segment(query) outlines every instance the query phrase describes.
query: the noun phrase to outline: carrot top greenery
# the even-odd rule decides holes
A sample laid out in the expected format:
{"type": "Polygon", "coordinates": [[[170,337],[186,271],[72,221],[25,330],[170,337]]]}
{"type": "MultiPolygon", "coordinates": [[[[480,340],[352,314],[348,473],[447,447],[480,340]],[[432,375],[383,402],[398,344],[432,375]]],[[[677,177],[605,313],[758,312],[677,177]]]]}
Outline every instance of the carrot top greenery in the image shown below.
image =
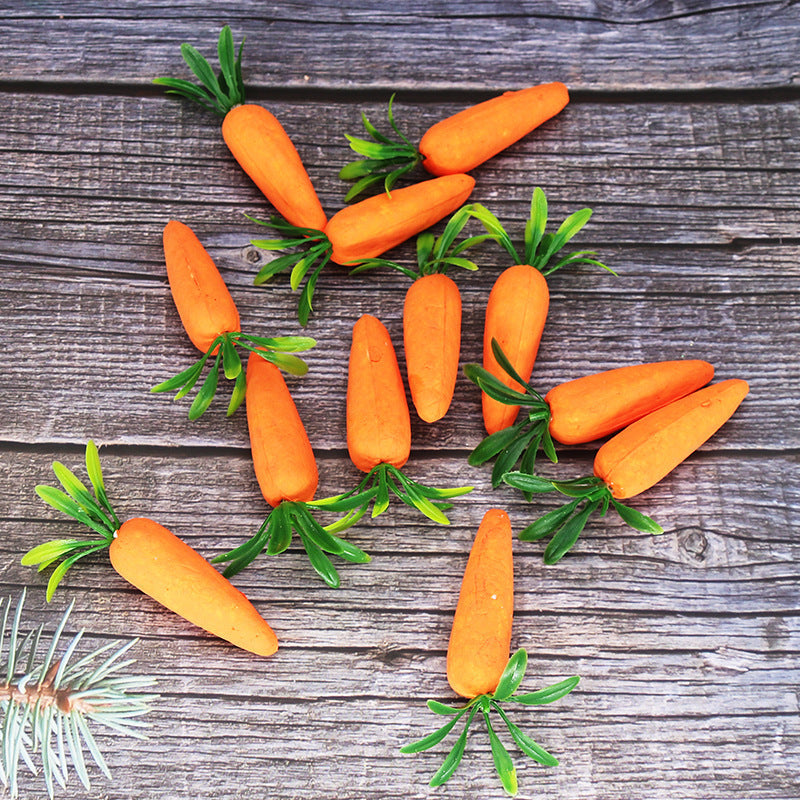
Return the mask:
{"type": "Polygon", "coordinates": [[[403,753],[417,753],[434,747],[445,739],[456,726],[463,721],[464,726],[456,741],[430,782],[431,787],[440,786],[452,777],[462,760],[466,747],[468,730],[478,713],[483,718],[489,735],[492,755],[495,768],[504,788],[509,795],[516,795],[518,790],[516,771],[511,756],[495,730],[491,713],[496,712],[517,747],[527,756],[545,766],[558,766],[558,760],[521,730],[511,719],[501,704],[510,702],[525,706],[533,706],[551,703],[570,693],[581,680],[575,676],[531,693],[515,694],[525,676],[527,665],[527,652],[521,648],[510,657],[494,692],[473,697],[464,706],[452,707],[434,700],[427,700],[428,707],[435,715],[451,717],[441,728],[421,739],[400,748],[403,753]]]}

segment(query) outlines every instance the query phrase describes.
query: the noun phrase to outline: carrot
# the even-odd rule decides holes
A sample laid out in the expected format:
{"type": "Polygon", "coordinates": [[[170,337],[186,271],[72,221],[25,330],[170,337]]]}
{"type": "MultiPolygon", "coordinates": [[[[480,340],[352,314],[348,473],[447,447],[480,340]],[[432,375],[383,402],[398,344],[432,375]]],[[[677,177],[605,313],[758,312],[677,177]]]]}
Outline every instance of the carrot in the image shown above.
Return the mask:
{"type": "Polygon", "coordinates": [[[496,711],[515,743],[523,753],[545,766],[556,766],[558,760],[524,733],[510,719],[500,703],[513,702],[528,706],[550,703],[568,694],[581,680],[575,676],[533,693],[515,694],[524,677],[527,666],[527,653],[522,647],[509,658],[513,613],[513,566],[511,525],[505,510],[491,509],[485,514],[473,543],[463,578],[450,636],[447,658],[447,678],[453,691],[470,701],[457,709],[429,699],[428,706],[434,713],[451,717],[443,727],[422,739],[401,748],[401,752],[414,753],[431,748],[443,740],[459,721],[466,720],[458,740],[431,781],[430,786],[439,786],[453,775],[464,753],[468,729],[479,710],[487,726],[495,768],[507,793],[515,796],[518,788],[515,768],[508,752],[495,731],[490,713],[496,711]]]}
{"type": "Polygon", "coordinates": [[[420,418],[427,422],[433,422],[443,417],[450,407],[457,378],[461,337],[461,297],[457,285],[445,272],[453,266],[475,271],[477,264],[461,255],[469,248],[490,238],[488,234],[457,239],[471,216],[472,205],[465,205],[453,214],[438,238],[427,230],[417,238],[417,271],[384,258],[367,259],[352,270],[351,275],[377,267],[390,267],[410,277],[414,281],[406,293],[403,316],[404,346],[409,386],[413,403],[420,418]]]}
{"type": "MultiPolygon", "coordinates": [[[[485,313],[483,367],[498,380],[513,388],[519,388],[519,382],[510,377],[497,361],[491,346],[493,339],[497,341],[518,374],[527,382],[532,372],[549,308],[549,291],[545,277],[564,266],[585,263],[594,264],[610,271],[608,267],[595,259],[592,251],[577,251],[551,265],[552,259],[574,235],[582,229],[592,215],[591,209],[586,208],[572,214],[564,221],[555,233],[545,233],[548,212],[546,196],[538,186],[533,191],[530,216],[525,228],[523,257],[518,253],[510,238],[495,216],[482,206],[474,204],[472,212],[516,262],[498,277],[490,293],[485,313]]],[[[482,402],[484,423],[487,433],[491,434],[513,425],[520,406],[507,405],[483,393],[482,402]]]]}
{"type": "Polygon", "coordinates": [[[293,225],[321,229],[326,225],[326,217],[307,172],[293,143],[275,116],[262,106],[246,104],[241,69],[242,43],[236,56],[231,29],[226,25],[220,30],[218,53],[222,76],[217,77],[207,60],[191,45],[185,43],[180,47],[184,60],[200,81],[201,87],[185,80],[163,77],[154,79],[154,83],[168,87],[168,93],[177,94],[223,116],[222,135],[233,156],[279,213],[293,225]]]}
{"type": "Polygon", "coordinates": [[[513,613],[513,568],[511,523],[506,512],[498,509],[492,509],[486,512],[473,543],[463,578],[450,636],[447,654],[447,679],[454,692],[468,699],[495,691],[509,658],[513,613]]]}
{"type": "Polygon", "coordinates": [[[318,486],[318,471],[313,451],[304,426],[281,373],[276,367],[253,352],[248,360],[246,406],[250,441],[255,474],[265,500],[273,508],[256,534],[240,546],[213,559],[211,563],[230,562],[224,573],[227,578],[238,573],[264,551],[271,556],[286,551],[296,531],[315,570],[328,585],[335,588],[340,585],[339,575],[325,553],[331,553],[357,563],[366,563],[371,559],[366,553],[324,529],[312,516],[309,506],[318,486]]]}
{"type": "Polygon", "coordinates": [[[348,512],[336,528],[347,526],[361,517],[372,503],[374,518],[387,509],[392,493],[433,520],[442,524],[450,524],[443,511],[450,506],[440,501],[469,492],[473,487],[446,489],[425,486],[412,480],[401,471],[410,456],[411,438],[410,416],[401,374],[390,336],[384,325],[375,317],[365,314],[354,323],[349,361],[346,411],[347,423],[347,446],[353,464],[367,475],[355,489],[347,493],[317,501],[311,504],[337,512],[348,512]]]}
{"type": "Polygon", "coordinates": [[[291,286],[295,291],[306,280],[298,305],[298,317],[302,325],[307,324],[312,308],[312,297],[321,271],[330,260],[337,264],[353,266],[381,255],[402,242],[428,228],[464,204],[474,187],[474,179],[467,175],[451,175],[425,181],[395,191],[390,195],[383,194],[342,209],[332,217],[323,231],[295,227],[274,217],[267,221],[250,218],[277,231],[285,238],[253,240],[252,245],[267,250],[281,250],[300,245],[304,247],[301,251],[277,257],[266,264],[256,276],[255,284],[262,284],[281,271],[291,268],[291,286]]]}
{"type": "Polygon", "coordinates": [[[245,374],[236,347],[241,346],[294,375],[304,375],[307,371],[307,363],[292,353],[309,349],[317,343],[309,337],[290,336],[265,338],[242,333],[237,308],[215,264],[191,228],[182,222],[171,219],[163,230],[163,242],[167,272],[171,293],[183,325],[192,343],[204,354],[193,366],[152,388],[151,393],[178,390],[175,400],[185,396],[196,384],[207,362],[213,357],[212,367],[190,407],[189,419],[197,419],[210,406],[217,389],[219,368],[222,363],[225,377],[235,382],[227,416],[234,413],[243,400],[246,390],[245,374]]]}
{"type": "Polygon", "coordinates": [[[747,381],[730,379],[700,389],[655,410],[620,431],[599,449],[594,458],[594,475],[567,481],[554,481],[519,472],[508,472],[503,479],[506,483],[527,492],[545,492],[556,490],[573,499],[564,506],[549,512],[522,531],[518,538],[531,540],[552,536],[544,554],[545,563],[554,564],[572,547],[592,514],[598,510],[604,514],[611,505],[628,525],[644,532],[660,533],[664,530],[656,521],[619,501],[638,495],[656,484],[704,443],[729,419],[749,391],[747,381]]]}
{"type": "Polygon", "coordinates": [[[42,485],[36,487],[36,492],[43,501],[85,524],[100,537],[92,540],[61,539],[47,542],[31,549],[21,558],[24,566],[38,565],[40,570],[59,562],[48,581],[47,596],[48,602],[68,569],[81,558],[107,548],[112,566],[123,578],[167,608],[201,628],[239,647],[262,656],[272,655],[278,647],[277,638],[268,624],[258,613],[247,598],[195,551],[164,527],[150,519],[132,518],[121,524],[107,497],[96,446],[90,440],[86,449],[86,467],[93,489],[93,493],[68,469],[58,462],[53,463],[54,472],[66,491],[42,485]]]}
{"type": "Polygon", "coordinates": [[[697,360],[668,361],[628,366],[581,377],[556,386],[543,397],[515,371],[496,339],[491,346],[497,362],[509,377],[524,387],[524,392],[511,389],[477,364],[465,364],[464,373],[485,393],[499,403],[525,407],[526,411],[519,422],[484,438],[469,456],[468,462],[474,467],[496,457],[492,475],[492,485],[496,488],[519,460],[521,473],[533,474],[538,450],[542,449],[552,462],[558,462],[553,441],[569,445],[590,442],[621,429],[647,414],[700,388],[713,378],[714,368],[708,362],[697,360]]]}
{"type": "Polygon", "coordinates": [[[388,120],[399,141],[395,141],[379,132],[362,112],[362,122],[372,141],[346,135],[352,149],[364,158],[347,164],[340,172],[340,179],[357,181],[346,197],[347,202],[375,183],[383,181],[387,193],[399,178],[419,163],[429,172],[437,176],[468,172],[510,146],[562,110],[569,101],[568,88],[561,82],[553,82],[503,94],[465,109],[436,123],[427,130],[416,147],[400,131],[394,120],[393,108],[394,94],[389,102],[388,120]]]}

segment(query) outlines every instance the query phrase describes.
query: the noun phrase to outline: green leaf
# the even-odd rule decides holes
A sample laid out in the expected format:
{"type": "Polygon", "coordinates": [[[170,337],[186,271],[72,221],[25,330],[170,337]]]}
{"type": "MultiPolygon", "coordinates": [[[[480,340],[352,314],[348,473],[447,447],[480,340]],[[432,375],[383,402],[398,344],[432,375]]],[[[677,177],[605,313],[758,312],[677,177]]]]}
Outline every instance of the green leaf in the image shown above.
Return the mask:
{"type": "MultiPolygon", "coordinates": [[[[303,253],[292,253],[279,256],[266,263],[259,271],[256,275],[253,281],[254,285],[261,285],[269,280],[275,275],[286,270],[296,264],[303,257],[303,253]]],[[[257,244],[254,240],[253,244],[257,244]]]]}
{"type": "Polygon", "coordinates": [[[110,536],[111,532],[107,526],[97,522],[84,512],[82,508],[69,496],[56,488],[44,485],[37,485],[34,490],[44,502],[61,512],[80,522],[106,538],[110,536]]]}
{"type": "Polygon", "coordinates": [[[426,231],[418,236],[416,242],[417,265],[422,270],[423,266],[427,263],[433,249],[436,240],[432,232],[426,231]]]}
{"type": "Polygon", "coordinates": [[[524,754],[545,766],[558,766],[558,760],[538,744],[511,721],[507,715],[499,705],[494,706],[500,714],[516,744],[524,754]]]}
{"type": "Polygon", "coordinates": [[[221,358],[221,351],[219,351],[213,364],[205,380],[190,407],[188,416],[190,420],[196,420],[207,410],[211,403],[216,392],[218,383],[218,371],[221,358]]]}
{"type": "Polygon", "coordinates": [[[293,291],[297,291],[307,273],[317,259],[317,254],[310,253],[299,260],[294,266],[290,274],[290,286],[293,291]]]}
{"type": "Polygon", "coordinates": [[[522,262],[509,236],[495,215],[490,212],[486,207],[478,203],[472,203],[470,211],[471,215],[480,221],[489,234],[507,251],[516,265],[522,262]]]}
{"type": "Polygon", "coordinates": [[[421,739],[404,746],[400,748],[400,752],[406,754],[411,754],[421,752],[431,748],[442,742],[459,721],[463,715],[465,710],[460,710],[454,718],[437,730],[421,739]]]}
{"type": "Polygon", "coordinates": [[[564,523],[575,511],[581,499],[576,499],[543,515],[531,524],[518,533],[518,538],[523,541],[534,541],[546,537],[561,527],[564,523]]]}
{"type": "Polygon", "coordinates": [[[223,335],[222,340],[222,358],[224,375],[228,380],[232,380],[238,377],[242,371],[242,363],[235,346],[235,342],[230,335],[223,335]]]}
{"type": "Polygon", "coordinates": [[[37,566],[42,563],[46,562],[50,562],[74,550],[78,547],[82,547],[86,544],[86,540],[66,539],[58,539],[45,542],[34,547],[27,551],[22,557],[20,563],[24,566],[37,566]]]}
{"type": "Polygon", "coordinates": [[[339,546],[340,550],[338,554],[341,558],[352,563],[371,563],[371,556],[367,553],[351,543],[334,535],[328,525],[324,529],[329,533],[339,546]]]}
{"type": "Polygon", "coordinates": [[[646,533],[657,534],[663,533],[663,528],[654,520],[635,509],[621,503],[611,497],[611,503],[617,511],[624,522],[635,529],[646,533]]]}
{"type": "Polygon", "coordinates": [[[78,560],[95,552],[108,547],[108,542],[105,542],[83,549],[62,561],[54,570],[48,582],[46,592],[46,601],[50,602],[55,591],[67,572],[78,560]]]}
{"type": "Polygon", "coordinates": [[[522,426],[527,424],[523,422],[516,425],[505,428],[487,436],[475,447],[468,457],[468,462],[470,466],[479,466],[489,460],[508,447],[511,442],[519,435],[519,431],[522,426]]]}
{"type": "Polygon", "coordinates": [[[218,111],[217,105],[212,95],[204,88],[199,87],[192,83],[185,80],[167,77],[159,77],[152,80],[154,84],[160,85],[168,87],[167,93],[176,94],[195,102],[210,110],[218,111]]]}
{"type": "Polygon", "coordinates": [[[530,215],[525,230],[525,262],[531,265],[535,263],[537,250],[544,234],[548,215],[548,207],[546,197],[541,188],[537,187],[533,191],[530,210],[530,215]]]}
{"type": "Polygon", "coordinates": [[[570,693],[578,684],[580,680],[580,676],[574,676],[544,688],[535,692],[517,695],[509,699],[524,705],[540,705],[552,703],[570,693]]]}
{"type": "Polygon", "coordinates": [[[491,475],[491,484],[493,488],[497,488],[503,481],[503,476],[511,470],[520,458],[523,452],[529,444],[536,434],[536,430],[528,431],[522,428],[519,436],[505,449],[497,456],[491,475]]]}
{"type": "Polygon", "coordinates": [[[317,342],[314,338],[305,336],[260,337],[247,334],[241,334],[241,338],[246,339],[251,342],[269,349],[282,352],[300,352],[307,351],[316,346],[317,342]]]}
{"type": "Polygon", "coordinates": [[[420,492],[414,482],[406,478],[403,482],[403,488],[409,504],[415,507],[427,517],[433,521],[443,525],[449,525],[450,521],[439,508],[438,508],[427,498],[420,492]]]}
{"type": "Polygon", "coordinates": [[[563,248],[565,244],[577,234],[581,228],[585,226],[592,214],[591,209],[585,208],[570,215],[560,226],[555,235],[548,239],[546,248],[539,258],[536,266],[541,270],[546,266],[552,256],[563,248]]]}
{"type": "Polygon", "coordinates": [[[86,447],[85,458],[87,473],[94,490],[96,498],[109,513],[114,521],[115,527],[119,527],[120,523],[116,514],[107,497],[98,450],[93,440],[89,440],[86,447]]]}
{"type": "Polygon", "coordinates": [[[312,515],[305,504],[295,504],[293,518],[297,527],[318,547],[325,552],[337,555],[341,554],[343,540],[331,534],[322,527],[312,515]]]}
{"type": "Polygon", "coordinates": [[[364,491],[355,493],[348,493],[320,499],[309,501],[307,505],[324,509],[335,513],[340,513],[364,507],[369,504],[377,492],[377,487],[373,487],[364,491]]]}
{"type": "Polygon", "coordinates": [[[318,279],[323,269],[330,259],[330,251],[327,251],[318,267],[314,271],[308,280],[304,288],[298,303],[298,319],[303,326],[307,325],[311,313],[313,309],[312,304],[312,299],[318,279]]]}
{"type": "MultiPolygon", "coordinates": [[[[500,367],[513,379],[520,385],[530,390],[528,383],[525,379],[521,377],[506,355],[497,339],[493,337],[491,341],[491,349],[494,357],[500,367]]],[[[541,398],[537,392],[537,398],[541,398]]]]}
{"type": "Polygon", "coordinates": [[[531,405],[536,401],[528,395],[515,390],[507,386],[478,364],[464,364],[463,371],[466,376],[491,398],[507,405],[531,405]]]}
{"type": "Polygon", "coordinates": [[[581,511],[570,517],[555,534],[545,549],[543,558],[545,563],[549,565],[557,563],[573,546],[584,529],[588,519],[598,506],[598,502],[588,503],[581,511]]]}
{"type": "Polygon", "coordinates": [[[432,699],[429,699],[426,704],[431,711],[436,714],[442,716],[451,716],[460,714],[464,712],[465,708],[454,708],[432,699]]]}
{"type": "Polygon", "coordinates": [[[493,728],[488,710],[484,708],[483,713],[490,739],[491,750],[495,767],[504,788],[508,794],[513,796],[517,794],[518,790],[518,785],[515,768],[508,752],[500,740],[493,728]]]}
{"type": "Polygon", "coordinates": [[[230,106],[229,99],[222,91],[217,78],[207,60],[191,45],[184,42],[181,46],[182,56],[189,67],[201,82],[216,99],[219,111],[223,114],[229,110],[230,106]]]}
{"type": "Polygon", "coordinates": [[[367,175],[359,179],[349,190],[345,195],[344,200],[345,204],[351,202],[368,188],[376,183],[384,180],[384,174],[382,173],[367,175]]]}
{"type": "Polygon", "coordinates": [[[293,536],[293,528],[291,518],[284,503],[280,503],[273,509],[268,518],[268,527],[269,537],[265,551],[267,555],[277,555],[285,551],[291,543],[293,536]]]}
{"type": "Polygon", "coordinates": [[[523,680],[527,666],[527,652],[521,647],[511,656],[503,672],[493,695],[494,699],[501,701],[508,699],[517,689],[523,680]]]}
{"type": "Polygon", "coordinates": [[[193,386],[202,370],[203,362],[198,362],[169,379],[149,389],[151,393],[158,393],[172,391],[189,383],[188,391],[193,386]]]}
{"type": "Polygon", "coordinates": [[[221,70],[228,88],[228,99],[232,106],[244,102],[244,93],[240,73],[237,68],[237,61],[235,57],[235,48],[230,27],[226,24],[221,30],[218,43],[218,58],[221,70]]]}
{"type": "Polygon", "coordinates": [[[332,563],[322,550],[301,531],[299,533],[301,541],[305,549],[312,567],[328,586],[332,588],[338,588],[340,584],[340,579],[338,574],[332,563]]]}
{"type": "Polygon", "coordinates": [[[378,478],[377,491],[373,505],[372,516],[374,518],[380,515],[389,507],[390,499],[386,471],[381,469],[377,474],[378,478]]]}
{"type": "Polygon", "coordinates": [[[462,759],[466,747],[467,735],[468,730],[478,706],[473,706],[472,710],[465,726],[454,746],[449,753],[440,767],[431,780],[429,786],[434,787],[442,785],[454,774],[462,759]]]}
{"type": "Polygon", "coordinates": [[[503,482],[512,487],[526,492],[541,493],[549,492],[554,490],[553,482],[535,475],[525,474],[518,472],[508,472],[503,477],[503,482]]]}
{"type": "Polygon", "coordinates": [[[243,368],[236,378],[234,386],[229,403],[227,411],[227,417],[232,416],[242,403],[246,395],[246,374],[243,368]]]}
{"type": "Polygon", "coordinates": [[[294,376],[301,377],[307,374],[308,370],[308,366],[306,362],[297,356],[288,353],[274,352],[264,353],[257,351],[264,359],[273,363],[279,368],[285,372],[294,376]]]}

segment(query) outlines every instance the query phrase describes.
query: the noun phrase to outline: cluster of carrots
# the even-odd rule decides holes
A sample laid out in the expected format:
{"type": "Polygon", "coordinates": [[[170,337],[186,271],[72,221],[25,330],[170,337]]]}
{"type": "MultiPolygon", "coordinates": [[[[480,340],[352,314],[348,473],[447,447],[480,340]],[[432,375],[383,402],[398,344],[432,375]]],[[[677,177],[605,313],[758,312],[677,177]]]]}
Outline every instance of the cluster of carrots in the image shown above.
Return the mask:
{"type": "MultiPolygon", "coordinates": [[[[298,320],[308,324],[317,280],[328,262],[348,266],[354,274],[381,267],[397,269],[412,280],[403,308],[403,339],[410,394],[419,418],[431,424],[446,416],[459,372],[462,304],[458,286],[446,272],[451,268],[478,269],[469,251],[488,242],[500,245],[511,262],[495,281],[486,305],[482,364],[466,364],[464,372],[481,390],[485,437],[468,458],[473,467],[493,459],[492,486],[515,486],[529,500],[537,493],[558,491],[570,499],[518,532],[524,542],[550,537],[543,560],[554,564],[572,547],[592,514],[615,509],[635,529],[657,533],[661,526],[622,502],[653,486],[711,436],[734,411],[749,390],[745,381],[733,379],[707,386],[715,371],[706,361],[669,361],[629,366],[578,378],[539,395],[530,382],[549,308],[548,274],[578,264],[610,269],[592,251],[561,252],[590,219],[591,209],[578,210],[549,232],[546,195],[535,188],[521,248],[516,246],[496,216],[484,205],[468,202],[476,181],[467,173],[561,111],[570,99],[561,82],[503,94],[436,123],[415,146],[399,131],[390,100],[388,120],[396,139],[382,133],[363,115],[368,139],[347,137],[360,158],[342,168],[341,179],[353,181],[346,203],[380,183],[380,193],[346,206],[328,219],[298,153],[279,121],[266,108],[245,102],[240,56],[227,25],[218,40],[219,73],[189,44],[181,46],[184,59],[202,84],[162,77],[157,82],[221,115],[224,143],[278,213],[267,221],[250,218],[277,231],[281,238],[253,240],[267,251],[292,250],[271,259],[254,278],[257,285],[288,269],[292,289],[299,290],[298,320]],[[556,443],[571,445],[596,441],[615,433],[596,453],[593,475],[563,481],[544,477],[535,470],[538,452],[557,463],[556,443]],[[416,269],[388,260],[383,254],[416,235],[416,269]],[[398,181],[419,165],[435,177],[398,188],[398,181]],[[438,238],[428,229],[451,214],[438,238]],[[465,234],[471,220],[482,232],[465,234]]],[[[443,525],[451,500],[472,487],[435,488],[411,479],[403,470],[411,454],[411,419],[402,376],[388,331],[379,319],[366,313],[353,326],[348,372],[346,423],[348,449],[353,465],[367,475],[351,491],[315,500],[319,478],[313,449],[282,372],[302,376],[308,367],[296,353],[311,349],[316,341],[307,335],[265,336],[242,332],[238,310],[212,259],[188,224],[172,219],[163,230],[163,245],[170,290],[187,335],[202,355],[198,362],[152,389],[185,397],[211,364],[188,413],[193,420],[205,412],[216,393],[219,370],[234,383],[228,415],[245,402],[254,472],[270,513],[253,538],[213,560],[227,563],[224,575],[164,527],[144,517],[121,522],[107,496],[96,446],[87,444],[85,465],[92,489],[58,461],[53,468],[64,490],[38,485],[40,498],[95,531],[94,539],[58,539],[31,549],[22,562],[43,569],[55,565],[48,584],[48,600],[70,566],[85,556],[107,549],[113,568],[130,583],[196,625],[253,653],[268,657],[278,648],[277,636],[249,601],[228,580],[260,555],[286,552],[296,533],[313,568],[329,587],[340,586],[331,556],[365,564],[371,557],[338,535],[367,514],[382,515],[393,496],[443,525]],[[324,527],[316,513],[342,514],[324,527]]],[[[466,705],[454,708],[429,700],[429,709],[448,720],[438,731],[402,749],[410,754],[436,746],[463,720],[464,728],[430,784],[439,785],[450,778],[464,755],[468,728],[479,712],[486,724],[496,769],[508,794],[517,792],[516,770],[491,721],[495,712],[518,748],[543,766],[559,762],[512,722],[502,704],[540,705],[564,697],[579,683],[577,675],[535,692],[518,694],[528,660],[523,648],[509,657],[513,617],[512,525],[506,511],[494,508],[485,514],[469,555],[454,616],[447,656],[447,680],[466,705]]]]}

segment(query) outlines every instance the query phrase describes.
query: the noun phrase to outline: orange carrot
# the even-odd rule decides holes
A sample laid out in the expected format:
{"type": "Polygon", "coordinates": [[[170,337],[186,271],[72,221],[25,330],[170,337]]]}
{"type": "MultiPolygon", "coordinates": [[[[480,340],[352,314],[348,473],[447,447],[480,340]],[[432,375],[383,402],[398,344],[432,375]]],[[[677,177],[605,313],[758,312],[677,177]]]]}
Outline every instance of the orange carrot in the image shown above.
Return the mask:
{"type": "Polygon", "coordinates": [[[60,539],[47,542],[28,551],[22,559],[22,565],[38,565],[41,570],[59,561],[48,582],[47,595],[48,601],[69,568],[81,558],[107,548],[112,565],[123,578],[166,607],[199,627],[244,649],[263,656],[274,653],[278,645],[274,632],[243,594],[234,587],[195,551],[161,525],[149,519],[133,518],[121,524],[106,495],[97,449],[91,440],[86,448],[86,467],[94,492],[90,492],[72,472],[58,462],[53,463],[54,472],[67,493],[50,486],[37,486],[36,491],[42,500],[86,525],[101,537],[93,540],[60,539]]]}
{"type": "MultiPolygon", "coordinates": [[[[605,265],[593,258],[595,254],[589,251],[577,251],[551,265],[552,259],[587,222],[593,213],[587,208],[571,214],[554,233],[545,233],[547,218],[547,201],[542,190],[537,187],[532,194],[531,210],[524,237],[524,258],[520,256],[497,218],[481,205],[473,203],[472,212],[516,262],[498,277],[487,301],[484,334],[483,368],[505,385],[521,391],[532,373],[549,307],[549,291],[545,277],[564,266],[572,264],[589,263],[608,269],[605,265]],[[522,377],[522,384],[510,377],[499,364],[492,350],[492,340],[497,341],[518,375],[522,377]]],[[[513,424],[520,407],[499,402],[483,393],[482,402],[485,428],[490,435],[513,424]]]]}
{"type": "MultiPolygon", "coordinates": [[[[547,282],[541,271],[527,264],[518,264],[507,269],[498,277],[490,293],[486,308],[483,343],[483,367],[493,376],[510,387],[518,386],[499,365],[491,349],[491,341],[496,340],[518,372],[526,381],[530,378],[538,351],[549,307],[549,291],[547,282]]],[[[491,434],[513,425],[520,407],[501,403],[483,392],[482,405],[484,423],[487,433],[491,434]]]]}
{"type": "Polygon", "coordinates": [[[734,412],[749,391],[748,384],[744,380],[730,379],[717,384],[708,386],[667,404],[632,423],[606,442],[597,452],[594,462],[594,475],[567,481],[555,481],[520,472],[507,472],[502,479],[508,484],[529,493],[557,490],[572,498],[569,503],[546,514],[520,533],[519,539],[533,540],[552,535],[544,554],[544,562],[552,564],[559,560],[575,543],[592,513],[599,510],[603,513],[612,505],[627,524],[643,532],[660,533],[664,530],[655,521],[619,501],[637,495],[653,486],[711,437],[734,412]]]}
{"type": "Polygon", "coordinates": [[[205,353],[221,334],[240,331],[240,317],[236,306],[225,283],[212,259],[190,227],[178,220],[170,220],[163,230],[163,243],[167,273],[172,295],[182,323],[190,339],[197,349],[205,353]]]}
{"type": "Polygon", "coordinates": [[[447,679],[453,691],[467,699],[494,692],[508,661],[513,619],[513,569],[511,524],[506,511],[491,508],[484,516],[471,549],[464,575],[450,635],[447,657],[447,679]]]}
{"type": "Polygon", "coordinates": [[[318,484],[318,471],[312,448],[302,421],[280,371],[253,351],[248,361],[246,405],[250,440],[255,473],[264,498],[273,508],[255,535],[242,545],[213,559],[212,563],[229,562],[223,574],[229,577],[239,572],[265,550],[270,556],[286,551],[296,531],[315,570],[330,587],[340,586],[340,577],[325,553],[335,554],[351,562],[366,563],[371,559],[366,553],[325,529],[312,516],[309,503],[313,498],[318,484]]]}
{"type": "Polygon", "coordinates": [[[603,480],[614,498],[625,499],[638,495],[658,482],[713,435],[735,411],[749,391],[748,382],[738,379],[730,379],[694,392],[647,415],[618,433],[598,450],[594,462],[594,475],[603,480]]]}
{"type": "Polygon", "coordinates": [[[568,88],[558,81],[503,94],[465,109],[438,122],[428,129],[416,148],[400,131],[395,122],[392,108],[394,96],[390,99],[388,113],[389,124],[401,141],[395,141],[379,132],[362,113],[362,122],[372,141],[347,135],[351,148],[364,158],[347,164],[340,172],[340,179],[356,182],[345,198],[348,202],[374,183],[382,180],[388,193],[396,181],[419,163],[429,172],[437,176],[468,172],[511,145],[562,110],[569,101],[568,88]]]}
{"type": "Polygon", "coordinates": [[[255,353],[251,353],[247,364],[247,389],[246,410],[254,468],[264,499],[274,508],[283,501],[304,502],[313,499],[318,483],[318,470],[311,445],[299,414],[280,371],[255,353]]]}
{"type": "Polygon", "coordinates": [[[445,274],[436,273],[423,276],[412,284],[405,297],[403,318],[405,351],[409,386],[417,413],[425,422],[433,422],[443,417],[450,407],[457,378],[461,336],[461,295],[455,282],[445,274]]]}
{"type": "Polygon", "coordinates": [[[296,290],[308,276],[298,304],[298,317],[302,325],[307,324],[312,308],[312,298],[320,273],[329,261],[342,265],[356,265],[376,257],[429,227],[462,205],[469,196],[474,186],[474,179],[466,175],[452,175],[426,181],[394,191],[391,196],[383,194],[342,209],[332,217],[323,231],[314,231],[287,224],[274,217],[269,221],[253,220],[278,231],[288,238],[251,241],[254,246],[268,250],[280,250],[298,245],[305,245],[307,249],[278,257],[267,263],[255,278],[255,284],[261,284],[279,272],[291,268],[291,287],[296,290]]]}
{"type": "Polygon", "coordinates": [[[239,313],[217,267],[191,228],[182,222],[171,219],[164,228],[163,241],[167,273],[173,298],[183,325],[191,341],[204,355],[192,366],[173,377],[152,388],[151,393],[178,390],[176,399],[183,397],[194,387],[207,361],[214,356],[212,367],[189,410],[189,419],[196,419],[207,410],[216,392],[220,362],[226,377],[235,383],[228,411],[229,417],[239,407],[246,393],[245,375],[236,346],[258,352],[260,357],[295,375],[303,375],[308,370],[305,361],[290,353],[311,349],[316,341],[308,337],[259,337],[241,332],[239,313]]]}
{"type": "Polygon", "coordinates": [[[168,87],[168,92],[180,95],[216,112],[223,117],[222,135],[235,159],[283,217],[294,225],[315,229],[324,229],[326,217],[306,170],[294,145],[279,122],[272,113],[260,106],[245,103],[241,66],[242,44],[236,56],[231,30],[226,24],[221,31],[218,44],[218,55],[223,80],[218,79],[207,60],[191,45],[184,43],[181,48],[184,60],[201,82],[201,87],[181,79],[155,78],[155,83],[168,87]]]}
{"type": "Polygon", "coordinates": [[[423,136],[419,145],[419,151],[423,157],[422,167],[436,176],[469,171],[508,147],[557,114],[567,105],[569,98],[567,87],[563,83],[553,82],[515,91],[511,91],[461,111],[433,125],[423,136]]]}
{"type": "Polygon", "coordinates": [[[491,351],[507,379],[503,382],[476,364],[465,364],[464,373],[489,397],[499,405],[524,406],[526,412],[517,423],[484,438],[468,457],[473,467],[496,457],[491,483],[496,488],[519,459],[521,472],[533,475],[537,452],[541,448],[554,464],[557,460],[553,443],[578,444],[593,441],[616,431],[649,413],[700,388],[713,377],[714,369],[708,362],[697,360],[669,361],[623,367],[593,374],[560,384],[543,397],[515,371],[498,342],[494,339],[491,351]],[[523,392],[508,386],[509,381],[523,387],[523,392]]]}
{"type": "Polygon", "coordinates": [[[380,463],[390,464],[399,469],[406,463],[410,454],[411,434],[409,410],[396,356],[388,331],[376,317],[365,314],[354,324],[349,360],[346,411],[347,415],[347,444],[351,460],[358,469],[368,472],[380,463]]]}
{"type": "Polygon", "coordinates": [[[516,694],[527,669],[527,653],[521,647],[509,658],[513,613],[513,567],[511,526],[507,514],[499,509],[491,509],[485,514],[473,543],[463,578],[452,627],[447,654],[447,678],[453,691],[470,701],[456,709],[431,699],[427,705],[434,713],[449,719],[440,729],[400,749],[404,753],[414,753],[429,749],[440,743],[462,719],[466,722],[455,744],[430,782],[433,787],[443,784],[454,774],[463,756],[470,726],[479,711],[486,724],[495,768],[507,793],[514,796],[518,789],[516,770],[509,754],[496,732],[491,714],[496,711],[514,742],[522,752],[544,766],[556,766],[559,761],[512,722],[501,704],[509,702],[530,706],[550,703],[568,694],[581,680],[575,676],[532,693],[516,694]]]}
{"type": "Polygon", "coordinates": [[[472,487],[444,489],[423,485],[409,478],[401,469],[409,459],[411,443],[410,416],[403,383],[394,349],[388,331],[376,317],[365,314],[354,323],[349,361],[346,410],[348,451],[353,464],[367,475],[355,489],[344,494],[313,501],[310,505],[336,512],[346,512],[346,516],[332,526],[331,530],[340,530],[354,523],[373,505],[372,516],[377,516],[387,509],[391,493],[440,524],[450,524],[443,511],[450,507],[445,500],[471,491],[472,487]]]}

